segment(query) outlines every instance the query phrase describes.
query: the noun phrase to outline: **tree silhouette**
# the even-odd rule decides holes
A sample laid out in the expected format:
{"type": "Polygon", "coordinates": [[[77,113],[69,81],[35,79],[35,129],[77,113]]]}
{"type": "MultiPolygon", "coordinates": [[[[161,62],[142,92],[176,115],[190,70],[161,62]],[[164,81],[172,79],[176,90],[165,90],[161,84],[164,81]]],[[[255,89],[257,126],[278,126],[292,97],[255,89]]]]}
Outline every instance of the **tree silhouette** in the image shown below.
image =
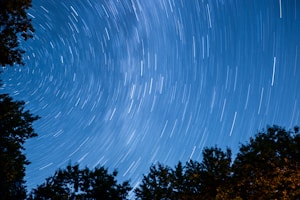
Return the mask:
{"type": "Polygon", "coordinates": [[[136,198],[139,199],[215,199],[217,194],[217,189],[222,186],[227,182],[230,175],[231,152],[228,148],[226,152],[224,152],[220,149],[215,147],[216,148],[206,148],[203,152],[203,159],[202,163],[190,160],[183,167],[180,161],[175,167],[175,169],[171,169],[170,167],[159,164],[157,166],[152,166],[148,175],[144,175],[141,183],[138,188],[135,189],[136,198]]]}
{"type": "Polygon", "coordinates": [[[172,195],[171,178],[171,169],[167,166],[161,165],[163,164],[158,163],[157,166],[153,165],[150,167],[150,171],[148,175],[144,175],[143,178],[142,182],[139,186],[139,187],[135,189],[135,192],[137,199],[150,199],[154,200],[163,199],[171,199],[172,195]]]}
{"type": "Polygon", "coordinates": [[[13,99],[6,94],[0,94],[0,163],[0,199],[24,199],[26,196],[26,190],[24,178],[25,174],[25,166],[29,164],[29,162],[23,152],[25,150],[24,145],[25,141],[30,138],[36,137],[38,135],[33,131],[32,123],[40,117],[34,116],[28,111],[24,111],[24,102],[20,101],[13,101],[13,99]]]}
{"type": "Polygon", "coordinates": [[[115,179],[117,175],[117,171],[115,171],[111,174],[108,173],[108,170],[103,167],[96,167],[93,171],[87,168],[83,169],[79,169],[79,164],[75,165],[68,165],[65,169],[61,169],[57,170],[53,176],[46,179],[45,183],[42,184],[32,191],[28,199],[50,199],[54,200],[56,199],[61,200],[66,199],[98,199],[100,200],[105,199],[110,200],[126,199],[128,193],[131,189],[128,181],[123,182],[122,184],[118,184],[115,179]]]}
{"type": "Polygon", "coordinates": [[[250,142],[242,145],[235,159],[232,164],[231,157],[231,149],[222,150],[216,147],[203,149],[203,161],[201,162],[190,160],[184,166],[179,162],[175,169],[159,164],[156,166],[151,166],[150,171],[147,175],[144,175],[141,184],[135,189],[136,199],[191,199],[189,200],[230,199],[238,200],[245,199],[300,199],[300,139],[299,128],[295,127],[293,131],[289,131],[277,126],[272,126],[255,135],[255,138],[250,138],[250,142]]]}
{"type": "Polygon", "coordinates": [[[293,131],[288,131],[278,126],[267,127],[267,130],[259,133],[254,138],[250,138],[250,142],[241,146],[233,165],[233,169],[232,192],[235,197],[240,197],[243,199],[255,199],[259,197],[261,199],[300,199],[300,137],[297,126],[293,131]]]}
{"type": "Polygon", "coordinates": [[[201,192],[203,199],[215,199],[217,194],[217,188],[222,187],[228,183],[231,170],[231,150],[227,148],[226,152],[223,152],[220,148],[214,147],[216,148],[205,148],[203,151],[203,160],[200,165],[201,166],[200,175],[202,181],[201,182],[201,192]]]}
{"type": "Polygon", "coordinates": [[[176,165],[174,170],[171,170],[171,178],[172,196],[171,194],[172,199],[181,199],[185,196],[187,192],[186,187],[186,183],[185,179],[184,172],[185,167],[183,166],[181,162],[177,162],[179,163],[176,165]]]}
{"type": "Polygon", "coordinates": [[[31,0],[1,0],[0,3],[0,65],[4,66],[7,65],[13,66],[15,63],[20,64],[25,64],[22,60],[22,55],[25,51],[20,48],[19,35],[22,39],[27,40],[28,38],[32,38],[32,32],[34,31],[30,17],[29,19],[26,12],[31,6],[31,0]]]}

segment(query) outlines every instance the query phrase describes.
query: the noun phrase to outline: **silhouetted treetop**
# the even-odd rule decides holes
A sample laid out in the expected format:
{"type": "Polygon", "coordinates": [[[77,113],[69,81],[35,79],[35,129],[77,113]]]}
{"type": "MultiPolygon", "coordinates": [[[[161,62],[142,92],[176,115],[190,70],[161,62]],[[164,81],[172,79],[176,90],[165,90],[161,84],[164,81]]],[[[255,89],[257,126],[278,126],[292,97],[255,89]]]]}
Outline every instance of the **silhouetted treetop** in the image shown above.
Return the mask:
{"type": "Polygon", "coordinates": [[[30,138],[36,137],[37,135],[34,131],[33,126],[33,122],[39,118],[38,116],[33,116],[30,112],[25,110],[24,105],[25,103],[21,101],[13,101],[13,99],[6,94],[0,94],[0,199],[24,199],[26,196],[26,190],[24,178],[25,174],[25,165],[28,165],[29,163],[23,151],[25,150],[24,145],[25,141],[30,138]]]}
{"type": "Polygon", "coordinates": [[[20,48],[19,35],[22,39],[26,40],[33,37],[32,33],[34,30],[31,21],[26,12],[31,6],[31,0],[1,0],[0,3],[0,65],[4,66],[9,65],[11,66],[15,64],[25,64],[22,60],[22,56],[25,51],[20,48]]]}
{"type": "Polygon", "coordinates": [[[177,199],[206,200],[221,199],[245,200],[268,199],[300,199],[300,139],[299,128],[295,126],[294,130],[286,130],[278,126],[271,126],[255,135],[248,143],[241,145],[236,157],[234,161],[231,160],[231,149],[224,151],[217,147],[209,148],[204,148],[202,162],[190,160],[184,166],[180,162],[173,168],[159,164],[151,166],[150,171],[147,175],[144,175],[140,185],[135,189],[136,199],[177,199]]]}
{"type": "Polygon", "coordinates": [[[78,164],[74,165],[69,165],[64,169],[60,169],[56,171],[54,175],[46,179],[46,181],[31,192],[29,199],[33,199],[37,200],[42,199],[56,199],[60,200],[69,199],[75,199],[104,200],[102,199],[111,200],[126,199],[128,193],[131,189],[128,181],[123,182],[122,184],[118,184],[116,180],[117,171],[113,171],[112,174],[109,174],[107,169],[103,167],[97,167],[92,170],[88,168],[80,169],[78,164]]]}

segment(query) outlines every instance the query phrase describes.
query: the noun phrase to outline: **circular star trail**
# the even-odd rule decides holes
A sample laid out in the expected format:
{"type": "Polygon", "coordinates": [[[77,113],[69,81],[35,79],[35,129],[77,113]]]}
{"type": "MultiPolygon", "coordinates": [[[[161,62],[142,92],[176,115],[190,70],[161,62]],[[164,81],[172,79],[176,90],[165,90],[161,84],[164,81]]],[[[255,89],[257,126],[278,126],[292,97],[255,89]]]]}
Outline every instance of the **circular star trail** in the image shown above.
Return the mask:
{"type": "Polygon", "coordinates": [[[29,189],[41,183],[57,169],[70,163],[79,163],[83,166],[92,167],[102,165],[119,171],[118,180],[130,180],[131,186],[135,186],[153,163],[160,162],[172,166],[180,160],[184,162],[190,159],[200,160],[203,147],[216,145],[223,148],[227,146],[236,151],[241,143],[266,126],[275,124],[289,128],[299,124],[300,66],[300,3],[295,0],[224,1],[190,0],[155,0],[151,1],[131,0],[67,1],[42,0],[34,2],[29,14],[35,28],[34,39],[23,44],[25,51],[25,67],[6,68],[1,76],[4,84],[0,91],[9,93],[16,99],[26,101],[27,108],[42,118],[34,125],[39,137],[26,142],[26,154],[31,163],[27,168],[26,178],[29,189]]]}

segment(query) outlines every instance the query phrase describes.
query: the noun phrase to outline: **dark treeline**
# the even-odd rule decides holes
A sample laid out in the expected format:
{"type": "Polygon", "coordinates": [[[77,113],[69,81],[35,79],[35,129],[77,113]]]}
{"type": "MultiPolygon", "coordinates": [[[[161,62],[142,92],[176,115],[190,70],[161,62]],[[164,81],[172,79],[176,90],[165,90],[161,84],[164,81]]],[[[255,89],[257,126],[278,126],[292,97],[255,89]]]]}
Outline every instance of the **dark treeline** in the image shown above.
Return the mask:
{"type": "MultiPolygon", "coordinates": [[[[259,133],[247,143],[241,145],[235,159],[232,161],[231,151],[229,148],[224,151],[218,147],[205,148],[203,151],[203,158],[201,162],[191,160],[183,164],[180,162],[173,168],[160,163],[151,166],[148,174],[144,175],[141,182],[138,187],[133,189],[135,194],[135,199],[191,200],[230,199],[300,199],[300,136],[298,127],[288,131],[278,126],[271,126],[259,133]]],[[[92,171],[87,168],[79,170],[78,165],[70,165],[65,169],[59,169],[53,176],[48,178],[45,182],[32,191],[29,199],[126,199],[128,193],[131,189],[128,181],[118,185],[115,180],[116,171],[109,175],[104,167],[96,168],[92,171]]]]}
{"type": "MultiPolygon", "coordinates": [[[[230,149],[223,150],[217,147],[206,147],[203,151],[202,161],[190,160],[184,164],[180,162],[173,167],[168,166],[160,163],[150,166],[150,171],[142,177],[141,181],[137,188],[131,188],[129,181],[118,183],[116,179],[117,171],[110,172],[103,166],[92,169],[86,168],[80,169],[78,164],[70,164],[63,169],[59,169],[42,183],[30,191],[26,189],[25,175],[26,167],[30,162],[26,159],[24,144],[28,139],[38,137],[33,128],[33,123],[40,118],[26,110],[24,101],[16,101],[7,94],[0,94],[0,199],[11,200],[34,199],[38,200],[93,199],[107,200],[127,199],[130,191],[134,192],[136,199],[147,199],[151,200],[166,199],[197,200],[203,199],[207,200],[214,199],[300,199],[300,135],[298,126],[290,130],[274,125],[267,128],[258,133],[245,144],[241,144],[236,156],[232,160],[232,153],[230,149]]],[[[4,67],[19,64],[24,65],[22,57],[24,53],[19,44],[20,39],[26,40],[32,37],[34,30],[26,12],[31,6],[31,0],[0,0],[0,65],[4,67]]]]}
{"type": "Polygon", "coordinates": [[[288,131],[278,126],[272,126],[255,135],[248,143],[241,145],[237,154],[236,158],[232,161],[230,148],[223,151],[218,147],[206,148],[203,151],[203,158],[202,162],[190,160],[184,165],[180,162],[173,168],[159,164],[151,166],[149,174],[143,176],[142,183],[135,189],[136,199],[203,199],[203,200],[216,199],[300,199],[300,136],[298,127],[288,131]]]}
{"type": "MultiPolygon", "coordinates": [[[[136,199],[218,199],[300,199],[300,135],[298,127],[288,130],[274,125],[258,133],[245,144],[241,144],[238,153],[233,161],[229,147],[224,151],[218,147],[204,148],[202,162],[191,160],[184,164],[180,162],[173,168],[159,163],[150,167],[150,171],[144,175],[138,187],[133,189],[136,199]]],[[[70,164],[64,169],[59,169],[50,177],[27,194],[24,178],[25,174],[25,166],[29,164],[22,152],[24,142],[28,139],[36,136],[31,123],[39,118],[24,110],[24,102],[14,101],[6,95],[0,95],[0,126],[1,130],[0,141],[0,191],[1,199],[29,199],[33,200],[64,199],[128,199],[128,194],[132,189],[128,181],[119,184],[116,179],[117,170],[110,174],[106,168],[102,167],[80,169],[78,164],[70,164]]]]}

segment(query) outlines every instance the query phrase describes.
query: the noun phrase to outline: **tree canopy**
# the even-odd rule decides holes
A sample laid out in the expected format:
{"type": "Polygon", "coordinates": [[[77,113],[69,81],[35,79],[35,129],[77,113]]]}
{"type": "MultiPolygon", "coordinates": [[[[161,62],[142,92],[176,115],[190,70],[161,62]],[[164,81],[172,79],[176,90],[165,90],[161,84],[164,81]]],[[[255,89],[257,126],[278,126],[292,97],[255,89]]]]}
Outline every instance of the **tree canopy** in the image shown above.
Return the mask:
{"type": "Polygon", "coordinates": [[[1,0],[0,3],[0,65],[4,66],[9,65],[11,66],[15,64],[24,64],[22,57],[25,51],[20,48],[20,44],[19,39],[21,38],[25,40],[34,36],[32,34],[34,30],[30,19],[27,14],[27,10],[31,7],[31,0],[1,0]]]}
{"type": "MultiPolygon", "coordinates": [[[[25,103],[22,101],[15,101],[7,94],[0,94],[0,199],[26,199],[25,172],[25,166],[29,164],[29,162],[24,153],[25,150],[24,145],[26,140],[37,136],[33,128],[33,122],[37,120],[39,117],[32,114],[27,110],[25,110],[25,103]]],[[[25,51],[20,48],[20,39],[26,40],[31,37],[34,30],[31,23],[31,19],[29,19],[26,12],[31,6],[31,0],[0,0],[0,65],[2,66],[18,64],[24,64],[22,57],[25,51]]]]}
{"type": "Polygon", "coordinates": [[[12,98],[5,94],[0,94],[0,163],[0,195],[1,199],[24,199],[26,196],[26,190],[24,178],[25,174],[25,166],[29,164],[23,151],[25,150],[24,145],[25,141],[30,138],[36,137],[37,135],[34,131],[32,124],[39,117],[33,115],[28,111],[25,110],[24,105],[25,103],[21,101],[13,101],[12,98]]]}
{"type": "Polygon", "coordinates": [[[173,170],[170,166],[164,166],[159,163],[150,167],[150,172],[144,176],[139,186],[135,189],[136,199],[203,199],[207,200],[212,199],[300,199],[300,139],[299,128],[295,126],[294,130],[286,130],[278,126],[272,126],[256,134],[254,138],[250,138],[250,142],[241,145],[236,157],[232,163],[231,149],[222,150],[216,147],[203,149],[203,161],[201,162],[190,160],[183,166],[180,161],[173,170]]]}
{"type": "Polygon", "coordinates": [[[110,200],[126,199],[128,193],[131,189],[128,181],[123,182],[122,184],[118,184],[116,180],[117,173],[116,169],[112,174],[108,174],[108,170],[103,167],[97,167],[92,170],[86,167],[85,169],[79,169],[79,164],[73,165],[69,164],[65,169],[60,169],[56,171],[54,175],[46,179],[46,181],[31,192],[29,199],[50,199],[54,200],[75,199],[90,199],[88,200],[97,199],[101,200],[104,199],[110,200]]]}
{"type": "Polygon", "coordinates": [[[278,126],[272,126],[274,127],[269,127],[256,135],[255,138],[250,138],[250,142],[242,145],[232,166],[232,178],[230,191],[231,189],[231,196],[238,197],[245,199],[255,199],[258,197],[265,199],[293,199],[300,198],[300,141],[299,128],[295,126],[294,130],[286,130],[278,126]]]}
{"type": "Polygon", "coordinates": [[[151,166],[149,174],[143,176],[142,183],[135,190],[136,198],[139,199],[208,199],[215,199],[217,194],[217,189],[227,183],[230,175],[231,152],[228,148],[226,152],[224,152],[219,148],[216,147],[212,148],[205,148],[203,152],[203,161],[201,162],[190,160],[183,166],[181,162],[178,162],[174,169],[159,163],[156,165],[151,166]]]}

